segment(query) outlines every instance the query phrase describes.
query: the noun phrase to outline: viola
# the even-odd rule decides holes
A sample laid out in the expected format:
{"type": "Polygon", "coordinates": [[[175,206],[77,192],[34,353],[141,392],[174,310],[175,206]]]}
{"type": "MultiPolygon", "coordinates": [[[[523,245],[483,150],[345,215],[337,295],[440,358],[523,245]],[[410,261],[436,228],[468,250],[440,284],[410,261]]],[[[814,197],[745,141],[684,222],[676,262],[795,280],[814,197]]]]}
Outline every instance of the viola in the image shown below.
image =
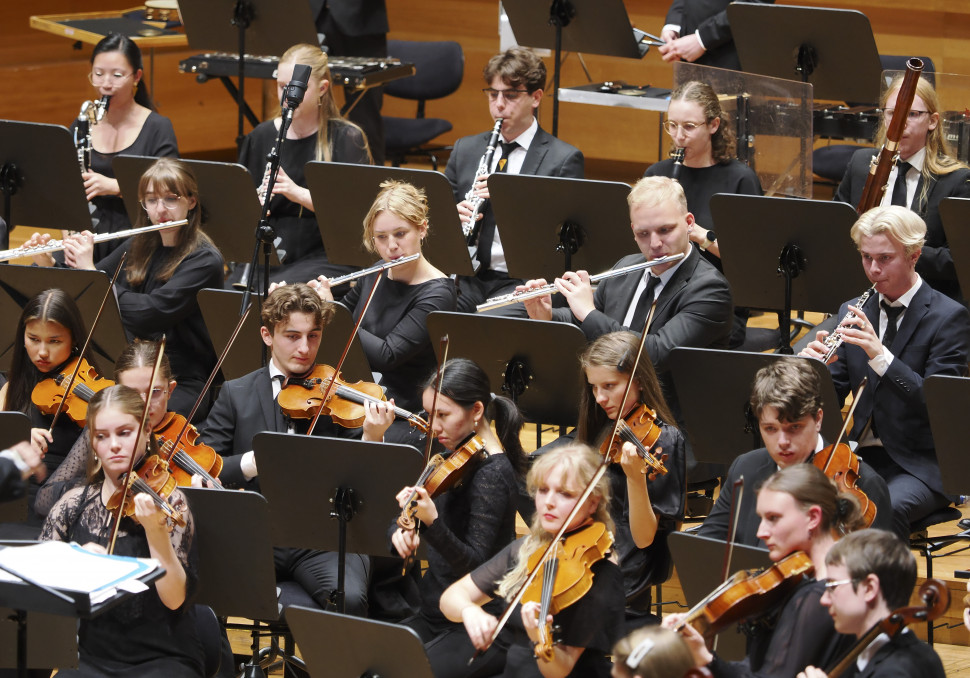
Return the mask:
{"type": "MultiPolygon", "coordinates": [[[[345,381],[337,372],[336,385],[324,404],[323,393],[334,376],[335,371],[333,367],[321,364],[314,367],[309,374],[302,378],[290,378],[280,392],[277,401],[285,414],[295,419],[312,419],[322,407],[321,414],[328,414],[335,423],[346,428],[355,428],[363,425],[365,414],[363,403],[367,400],[376,402],[386,400],[383,390],[377,383],[359,381],[352,383],[345,381]]],[[[395,413],[414,423],[412,414],[400,409],[400,415],[396,408],[395,413]]]]}
{"type": "MultiPolygon", "coordinates": [[[[415,486],[425,488],[431,498],[439,496],[457,484],[468,470],[474,466],[483,456],[487,456],[484,440],[472,432],[454,451],[447,455],[435,454],[426,466],[415,486]]],[[[417,509],[416,488],[409,497],[397,521],[398,526],[405,530],[412,530],[416,527],[415,517],[417,509]]]]}
{"type": "Polygon", "coordinates": [[[759,615],[782,601],[805,577],[814,574],[814,566],[806,553],[797,551],[764,570],[738,571],[702,600],[689,611],[679,628],[689,623],[706,635],[714,634],[725,628],[759,615]]]}
{"type": "Polygon", "coordinates": [[[622,420],[617,425],[617,437],[607,436],[600,448],[600,453],[609,457],[612,462],[619,462],[621,454],[621,446],[623,442],[630,442],[635,446],[640,457],[646,462],[650,469],[649,478],[653,479],[657,475],[665,475],[668,471],[663,463],[667,455],[654,455],[650,451],[656,444],[661,433],[660,427],[656,422],[656,412],[641,402],[622,420]]]}
{"type": "Polygon", "coordinates": [[[117,518],[120,509],[122,516],[135,517],[134,493],[146,493],[152,498],[157,507],[161,509],[172,522],[181,527],[186,525],[185,518],[181,510],[171,505],[167,500],[177,486],[175,479],[169,471],[168,464],[157,455],[151,455],[143,459],[135,473],[126,473],[122,478],[122,485],[107,502],[106,508],[117,518]],[[124,496],[124,507],[120,506],[124,496]]]}
{"type": "Polygon", "coordinates": [[[591,589],[593,582],[592,565],[606,557],[613,543],[613,536],[604,523],[595,522],[590,525],[575,531],[557,543],[554,556],[541,560],[546,553],[540,549],[529,556],[528,563],[529,572],[534,572],[539,566],[543,568],[542,576],[534,578],[524,591],[522,602],[540,602],[539,625],[540,639],[534,649],[536,657],[549,661],[553,659],[554,643],[552,625],[546,621],[549,615],[554,615],[578,601],[591,589]]]}
{"type": "Polygon", "coordinates": [[[65,400],[61,411],[66,414],[78,425],[84,427],[86,420],[88,403],[95,393],[114,385],[114,381],[101,377],[85,358],[74,358],[63,366],[57,375],[40,381],[34,388],[31,395],[31,400],[41,413],[48,415],[54,414],[62,400],[65,400]],[[70,392],[65,397],[64,386],[77,366],[80,359],[80,366],[70,392]]]}
{"type": "Polygon", "coordinates": [[[154,431],[159,447],[159,457],[169,464],[169,469],[178,486],[190,486],[192,475],[198,475],[218,489],[224,489],[217,478],[223,468],[223,459],[210,447],[200,441],[198,432],[195,427],[188,423],[185,417],[175,412],[167,412],[165,418],[154,431]],[[188,427],[177,447],[175,445],[179,433],[186,425],[188,427]]]}

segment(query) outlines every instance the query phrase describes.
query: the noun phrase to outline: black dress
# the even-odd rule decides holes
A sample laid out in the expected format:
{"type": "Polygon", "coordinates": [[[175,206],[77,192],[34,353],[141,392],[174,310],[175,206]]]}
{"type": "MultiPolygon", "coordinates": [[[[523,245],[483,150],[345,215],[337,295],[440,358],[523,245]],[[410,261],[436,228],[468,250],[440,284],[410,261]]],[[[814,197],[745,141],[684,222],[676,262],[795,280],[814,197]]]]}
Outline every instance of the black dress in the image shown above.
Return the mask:
{"type": "MultiPolygon", "coordinates": [[[[437,365],[433,347],[427,331],[427,315],[434,311],[455,311],[457,298],[454,282],[448,278],[436,278],[413,286],[389,279],[385,270],[384,277],[377,289],[358,335],[371,369],[382,374],[381,384],[386,388],[388,398],[394,398],[397,406],[414,412],[422,407],[420,386],[437,365]]],[[[340,303],[352,311],[355,323],[360,316],[377,274],[371,274],[361,279],[343,298],[340,303]]]]}
{"type": "MultiPolygon", "coordinates": [[[[554,616],[554,625],[560,626],[559,641],[563,645],[585,648],[568,676],[580,677],[610,677],[611,663],[608,655],[621,634],[623,607],[622,574],[615,564],[605,558],[592,565],[593,581],[592,588],[578,601],[554,616]]],[[[503,632],[508,643],[505,669],[502,675],[507,678],[541,677],[533,652],[532,645],[522,624],[520,611],[517,606],[503,632]]],[[[499,582],[514,565],[524,538],[512,543],[487,562],[471,573],[471,578],[478,590],[495,597],[499,582]]]]}
{"type": "MultiPolygon", "coordinates": [[[[326,255],[314,212],[278,194],[270,202],[270,223],[281,240],[277,248],[281,251],[282,265],[271,270],[270,281],[305,282],[322,274],[331,277],[349,272],[354,267],[338,266],[330,263],[326,255]]],[[[239,154],[239,163],[247,167],[257,188],[262,184],[267,162],[267,155],[275,145],[279,131],[273,119],[257,125],[243,141],[239,154]]],[[[370,164],[364,139],[359,129],[339,121],[330,120],[328,130],[330,137],[333,162],[360,164],[370,164]]],[[[301,139],[286,139],[283,144],[281,166],[294,183],[306,188],[305,164],[316,159],[317,134],[301,139]]]]}
{"type": "MultiPolygon", "coordinates": [[[[193,607],[187,603],[177,610],[170,610],[162,603],[153,584],[147,590],[94,618],[81,621],[79,635],[80,669],[58,672],[59,676],[138,678],[201,678],[203,674],[203,652],[195,631],[193,607]]],[[[101,483],[76,488],[67,493],[53,508],[44,525],[41,539],[85,543],[94,542],[105,547],[109,546],[112,517],[101,501],[101,483]]],[[[175,552],[186,574],[187,600],[191,598],[197,579],[193,546],[194,524],[190,514],[186,511],[186,527],[173,529],[171,539],[175,552]]],[[[129,517],[122,520],[115,547],[116,555],[150,557],[149,545],[143,528],[129,517]]],[[[170,499],[174,502],[185,502],[177,490],[170,499]]]]}
{"type": "MultiPolygon", "coordinates": [[[[115,153],[101,153],[93,149],[91,155],[91,170],[110,178],[115,178],[112,162],[118,155],[133,155],[157,157],[178,157],[179,153],[173,126],[169,119],[152,111],[146,119],[136,139],[130,146],[115,153]]],[[[98,233],[112,233],[133,228],[121,196],[97,196],[89,202],[93,206],[92,221],[97,220],[92,231],[98,233]]],[[[121,246],[122,240],[111,240],[94,245],[94,261],[99,262],[111,252],[121,246]]],[[[72,134],[76,126],[76,120],[71,127],[72,134]]]]}
{"type": "MultiPolygon", "coordinates": [[[[214,246],[204,243],[184,258],[167,282],[158,280],[157,275],[173,253],[175,248],[159,246],[153,254],[148,266],[145,281],[134,288],[127,281],[127,270],[123,270],[118,279],[117,297],[123,323],[131,338],[158,340],[162,334],[166,335],[166,352],[178,384],[169,403],[169,409],[187,417],[215,364],[216,356],[195,296],[202,288],[221,288],[223,283],[223,262],[221,254],[214,246]]],[[[105,271],[114,271],[123,252],[130,250],[130,240],[100,263],[105,271]]],[[[199,413],[200,418],[208,411],[206,406],[199,413]]]]}

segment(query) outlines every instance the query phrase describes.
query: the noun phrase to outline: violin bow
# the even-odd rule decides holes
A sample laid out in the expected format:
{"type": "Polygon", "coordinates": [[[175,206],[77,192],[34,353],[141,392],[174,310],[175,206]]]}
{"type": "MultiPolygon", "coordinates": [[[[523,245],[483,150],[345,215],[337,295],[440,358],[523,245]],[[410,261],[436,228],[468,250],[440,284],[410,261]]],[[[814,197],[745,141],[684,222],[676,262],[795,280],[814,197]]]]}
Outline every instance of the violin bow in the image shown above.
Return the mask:
{"type": "MultiPolygon", "coordinates": [[[[865,376],[860,383],[858,388],[853,396],[853,401],[843,423],[841,430],[835,444],[837,446],[842,443],[846,436],[849,424],[852,419],[861,395],[867,386],[868,376],[865,376]]],[[[870,424],[867,421],[867,428],[870,424]]]]}
{"type": "MultiPolygon", "coordinates": [[[[192,408],[184,424],[174,440],[172,447],[174,454],[189,428],[194,417],[211,386],[223,363],[240,332],[254,304],[250,302],[246,307],[239,320],[226,345],[218,358],[216,363],[192,408]]],[[[205,479],[210,481],[215,489],[226,489],[214,476],[205,479]]]]}
{"type": "Polygon", "coordinates": [[[349,351],[354,339],[355,339],[382,277],[379,272],[365,302],[365,304],[359,317],[352,330],[341,355],[335,367],[331,378],[324,392],[321,404],[312,420],[306,435],[312,435],[318,420],[325,406],[336,387],[337,382],[337,378],[348,355],[349,351]]]}
{"type": "Polygon", "coordinates": [[[124,252],[115,270],[108,287],[102,300],[98,311],[89,331],[82,348],[78,356],[77,362],[68,382],[63,395],[54,413],[48,433],[52,433],[55,425],[63,409],[81,367],[81,360],[85,354],[92,339],[95,330],[105,307],[107,299],[112,292],[116,281],[123,267],[128,252],[124,252]]]}
{"type": "MultiPolygon", "coordinates": [[[[129,492],[131,475],[134,471],[135,459],[139,446],[137,441],[132,452],[124,482],[117,516],[112,527],[108,554],[112,556],[121,520],[124,515],[129,492]]],[[[160,368],[167,338],[163,335],[159,342],[157,355],[153,367],[149,384],[154,384],[155,377],[160,368]]],[[[144,431],[147,423],[151,400],[150,392],[146,394],[144,408],[141,416],[138,436],[140,437],[144,431]]],[[[150,444],[152,433],[149,432],[146,447],[150,444]]]]}

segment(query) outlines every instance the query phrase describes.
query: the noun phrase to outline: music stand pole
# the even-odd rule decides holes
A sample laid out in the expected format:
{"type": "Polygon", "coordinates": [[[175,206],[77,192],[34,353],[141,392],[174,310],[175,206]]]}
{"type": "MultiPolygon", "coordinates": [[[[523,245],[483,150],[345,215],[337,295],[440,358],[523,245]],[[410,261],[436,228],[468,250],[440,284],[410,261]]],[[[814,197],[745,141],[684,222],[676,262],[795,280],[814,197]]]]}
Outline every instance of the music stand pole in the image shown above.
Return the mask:
{"type": "Polygon", "coordinates": [[[569,0],[552,0],[550,8],[550,22],[555,28],[554,88],[553,93],[553,112],[552,135],[558,138],[559,89],[560,85],[562,41],[562,29],[568,25],[575,14],[575,9],[569,0]]]}
{"type": "Polygon", "coordinates": [[[237,27],[238,37],[238,84],[236,100],[237,104],[237,132],[236,143],[238,152],[244,139],[245,99],[245,75],[246,31],[250,26],[254,15],[252,7],[248,0],[236,0],[233,10],[232,25],[237,27]]]}

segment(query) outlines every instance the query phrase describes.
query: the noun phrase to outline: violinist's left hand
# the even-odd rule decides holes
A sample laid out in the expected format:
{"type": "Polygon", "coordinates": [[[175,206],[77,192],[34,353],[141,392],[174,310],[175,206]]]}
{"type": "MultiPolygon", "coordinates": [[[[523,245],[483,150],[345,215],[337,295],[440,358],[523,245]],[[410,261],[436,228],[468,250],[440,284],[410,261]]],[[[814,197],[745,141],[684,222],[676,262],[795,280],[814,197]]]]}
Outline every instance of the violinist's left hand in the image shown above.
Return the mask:
{"type": "Polygon", "coordinates": [[[369,401],[364,401],[365,420],[364,418],[362,441],[382,442],[384,434],[393,422],[395,418],[394,409],[394,399],[388,401],[375,402],[369,401]]]}
{"type": "Polygon", "coordinates": [[[135,518],[138,523],[142,525],[146,533],[146,536],[150,542],[153,536],[161,536],[167,541],[169,531],[167,517],[165,513],[160,509],[156,505],[150,496],[146,493],[137,493],[133,498],[135,506],[135,518]]]}
{"type": "MultiPolygon", "coordinates": [[[[532,643],[536,643],[540,641],[539,630],[539,617],[541,609],[540,603],[534,601],[521,604],[521,616],[524,628],[532,643]]],[[[552,624],[553,619],[552,615],[547,615],[546,623],[552,624]]]]}
{"type": "Polygon", "coordinates": [[[803,671],[798,674],[797,678],[827,678],[827,675],[824,671],[813,666],[809,666],[803,671]]]}
{"type": "MultiPolygon", "coordinates": [[[[694,657],[696,665],[699,667],[705,666],[713,660],[713,655],[708,649],[702,635],[691,624],[685,624],[680,630],[694,657]]],[[[661,623],[662,627],[674,630],[684,621],[687,615],[684,613],[676,613],[664,617],[661,623]]]]}
{"type": "Polygon", "coordinates": [[[641,479],[646,475],[647,469],[646,462],[640,457],[636,447],[631,442],[624,442],[621,447],[620,465],[628,480],[637,480],[641,479]]]}
{"type": "Polygon", "coordinates": [[[414,500],[417,504],[416,517],[426,525],[430,526],[437,519],[438,515],[437,509],[430,497],[427,490],[423,487],[406,487],[395,496],[401,509],[406,507],[408,499],[414,490],[416,493],[414,500]]]}

